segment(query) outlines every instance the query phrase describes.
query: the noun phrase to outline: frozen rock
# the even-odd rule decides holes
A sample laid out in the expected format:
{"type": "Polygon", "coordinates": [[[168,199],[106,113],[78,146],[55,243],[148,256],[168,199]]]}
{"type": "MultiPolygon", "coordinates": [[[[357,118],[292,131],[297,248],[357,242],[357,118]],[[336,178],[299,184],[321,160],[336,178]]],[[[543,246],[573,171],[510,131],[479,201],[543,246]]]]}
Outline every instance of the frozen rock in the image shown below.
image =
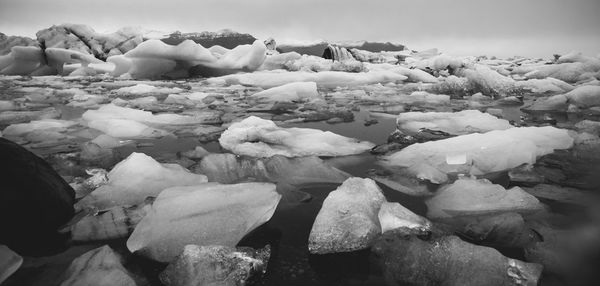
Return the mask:
{"type": "Polygon", "coordinates": [[[0,245],[0,283],[4,282],[6,279],[19,269],[24,259],[5,245],[0,245]]]}
{"type": "Polygon", "coordinates": [[[427,217],[431,219],[439,219],[463,216],[473,216],[506,212],[510,212],[531,213],[542,209],[542,204],[533,196],[524,191],[518,187],[514,187],[510,189],[505,189],[500,185],[496,185],[485,179],[476,180],[472,179],[459,179],[452,184],[441,187],[434,196],[425,202],[428,207],[427,217]]]}
{"type": "Polygon", "coordinates": [[[87,285],[94,286],[106,285],[133,286],[137,285],[134,279],[127,269],[125,269],[121,263],[122,258],[107,245],[101,247],[85,253],[74,260],[64,274],[66,278],[60,285],[62,286],[75,285],[87,285]]]}
{"type": "Polygon", "coordinates": [[[320,254],[355,251],[370,247],[374,240],[381,232],[378,216],[381,205],[385,202],[385,198],[377,185],[373,180],[353,177],[348,179],[334,191],[327,196],[314,222],[310,233],[308,245],[309,251],[314,254],[320,254]]]}
{"type": "Polygon", "coordinates": [[[31,152],[17,144],[0,137],[0,158],[1,165],[0,179],[3,183],[0,202],[0,224],[4,228],[0,234],[0,243],[4,244],[23,255],[34,254],[40,251],[51,251],[63,242],[64,238],[56,232],[59,227],[70,220],[74,213],[73,205],[75,194],[73,190],[60,175],[56,173],[48,163],[31,152]]]}
{"type": "Polygon", "coordinates": [[[299,101],[310,100],[320,98],[317,89],[317,84],[313,82],[297,82],[295,83],[291,83],[269,89],[253,94],[252,97],[257,98],[263,101],[299,101]]]}
{"type": "Polygon", "coordinates": [[[467,243],[454,236],[426,238],[419,236],[398,234],[394,232],[388,232],[379,239],[371,249],[382,268],[385,279],[389,285],[497,285],[537,285],[543,267],[538,264],[525,262],[505,257],[499,252],[492,248],[467,243]]]}
{"type": "Polygon", "coordinates": [[[399,129],[403,131],[415,133],[424,128],[432,130],[442,131],[454,135],[460,135],[472,133],[481,133],[496,130],[505,130],[513,127],[507,120],[501,119],[486,113],[483,113],[477,110],[464,110],[459,112],[410,112],[400,113],[397,118],[397,125],[399,129]]]}
{"type": "Polygon", "coordinates": [[[239,286],[249,285],[254,281],[261,277],[266,271],[268,262],[270,255],[270,246],[256,251],[250,248],[237,248],[215,245],[204,246],[190,245],[186,245],[182,252],[159,276],[162,283],[168,286],[175,285],[183,286],[204,285],[239,286]]]}
{"type": "Polygon", "coordinates": [[[230,150],[236,154],[257,157],[270,157],[276,155],[283,155],[288,157],[311,156],[339,156],[357,154],[367,151],[375,145],[365,141],[360,141],[329,132],[325,132],[316,129],[300,128],[285,128],[279,127],[272,121],[259,118],[254,116],[250,116],[242,121],[232,124],[220,137],[219,142],[223,148],[230,150]]]}
{"type": "Polygon", "coordinates": [[[275,190],[275,185],[268,183],[243,183],[231,185],[223,185],[216,183],[208,183],[194,186],[169,188],[161,192],[148,213],[137,226],[127,242],[128,249],[132,252],[137,252],[152,259],[163,262],[169,262],[182,252],[185,246],[189,244],[204,245],[220,245],[233,247],[248,233],[269,220],[273,214],[281,197],[275,190]]]}
{"type": "Polygon", "coordinates": [[[100,187],[78,202],[77,208],[94,208],[99,210],[103,210],[115,206],[124,206],[141,204],[147,197],[151,196],[155,197],[162,191],[167,188],[175,186],[188,186],[200,184],[207,181],[206,176],[191,173],[186,169],[176,164],[160,164],[152,158],[142,153],[134,153],[116,165],[107,175],[109,180],[107,184],[100,187]]]}
{"type": "Polygon", "coordinates": [[[70,227],[71,234],[74,241],[85,241],[104,240],[124,238],[128,237],[133,231],[135,227],[147,213],[150,208],[152,200],[147,199],[146,202],[136,206],[119,206],[113,207],[99,214],[91,214],[84,217],[70,227]]]}
{"type": "Polygon", "coordinates": [[[441,140],[414,144],[390,155],[384,157],[387,165],[408,168],[409,172],[420,178],[429,180],[435,183],[442,183],[448,180],[447,174],[457,172],[479,175],[507,170],[526,163],[533,164],[538,157],[551,153],[556,149],[567,149],[572,147],[573,141],[566,130],[548,127],[526,127],[492,131],[485,133],[477,133],[459,136],[441,140]]]}
{"type": "Polygon", "coordinates": [[[292,185],[300,185],[314,183],[341,183],[349,177],[348,174],[328,165],[316,156],[294,158],[290,158],[280,155],[276,155],[269,158],[260,159],[245,157],[240,157],[233,154],[227,154],[211,154],[203,158],[199,166],[199,172],[206,175],[211,182],[228,183],[238,182],[245,179],[251,178],[255,180],[262,181],[281,183],[292,185]]]}
{"type": "Polygon", "coordinates": [[[384,202],[379,210],[378,217],[382,233],[399,228],[405,228],[413,230],[419,233],[429,233],[432,224],[426,219],[414,213],[403,206],[400,203],[384,202]]]}
{"type": "Polygon", "coordinates": [[[293,72],[271,71],[258,72],[239,74],[235,74],[207,80],[210,83],[242,84],[268,88],[275,87],[294,82],[316,82],[319,88],[349,87],[358,86],[381,83],[392,83],[401,82],[407,79],[407,77],[398,73],[391,71],[375,71],[356,73],[351,73],[334,71],[312,72],[293,72]]]}

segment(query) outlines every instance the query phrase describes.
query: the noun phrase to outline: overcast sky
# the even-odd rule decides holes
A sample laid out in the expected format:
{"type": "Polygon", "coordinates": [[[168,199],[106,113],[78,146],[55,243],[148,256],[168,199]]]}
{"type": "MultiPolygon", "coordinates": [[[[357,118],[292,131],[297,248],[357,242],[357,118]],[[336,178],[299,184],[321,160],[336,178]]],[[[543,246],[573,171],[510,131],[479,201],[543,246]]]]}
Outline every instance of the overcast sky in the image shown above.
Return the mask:
{"type": "Polygon", "coordinates": [[[413,49],[439,48],[441,51],[456,55],[493,55],[502,56],[523,55],[549,58],[554,53],[565,53],[576,49],[590,55],[600,54],[600,0],[397,0],[343,1],[321,0],[298,0],[294,1],[276,0],[91,0],[0,0],[0,32],[10,35],[22,35],[34,37],[36,31],[59,23],[77,23],[88,24],[98,31],[111,32],[123,26],[140,26],[150,29],[169,31],[178,30],[185,32],[216,30],[227,28],[252,34],[259,38],[273,37],[277,40],[356,40],[389,41],[402,43],[413,49]]]}

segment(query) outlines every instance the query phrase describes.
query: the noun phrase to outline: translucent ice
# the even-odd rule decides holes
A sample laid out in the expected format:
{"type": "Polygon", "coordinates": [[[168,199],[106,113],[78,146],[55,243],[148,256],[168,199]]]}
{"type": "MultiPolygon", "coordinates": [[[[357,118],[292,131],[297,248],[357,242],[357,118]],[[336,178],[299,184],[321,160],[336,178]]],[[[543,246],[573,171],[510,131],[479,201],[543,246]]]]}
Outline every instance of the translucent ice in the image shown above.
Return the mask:
{"type": "Polygon", "coordinates": [[[131,155],[116,165],[108,174],[109,182],[94,191],[80,201],[75,207],[82,208],[93,208],[101,210],[116,206],[134,205],[141,204],[148,196],[156,196],[162,191],[167,188],[175,186],[187,186],[200,184],[207,181],[206,176],[191,173],[186,169],[176,164],[160,164],[152,158],[142,153],[132,153],[131,155]]]}
{"type": "Polygon", "coordinates": [[[276,87],[271,88],[254,94],[253,93],[252,97],[258,98],[263,101],[298,101],[309,100],[319,98],[319,95],[317,89],[317,84],[314,82],[298,82],[294,83],[291,83],[276,87]]]}
{"type": "Polygon", "coordinates": [[[233,247],[248,233],[269,220],[273,214],[281,197],[275,190],[275,185],[268,183],[244,183],[229,185],[223,185],[216,183],[208,183],[194,186],[169,188],[160,193],[149,212],[136,227],[127,242],[128,249],[158,261],[165,262],[171,261],[182,252],[185,246],[189,244],[201,245],[220,245],[233,247]]]}
{"type": "Polygon", "coordinates": [[[541,203],[533,196],[524,191],[518,187],[514,187],[510,189],[505,189],[500,185],[496,185],[485,179],[478,180],[470,179],[460,179],[452,184],[443,187],[437,191],[436,195],[426,201],[428,212],[427,217],[434,219],[446,218],[458,216],[479,215],[504,212],[517,212],[528,213],[540,210],[542,207],[541,203]]]}
{"type": "Polygon", "coordinates": [[[395,153],[385,157],[386,163],[392,166],[407,167],[412,174],[420,178],[430,180],[436,183],[442,183],[448,180],[447,174],[452,172],[467,173],[474,175],[479,175],[511,169],[525,163],[533,164],[537,157],[551,153],[556,149],[569,149],[573,144],[573,140],[566,130],[549,127],[525,127],[491,131],[483,134],[477,133],[459,136],[442,140],[413,144],[395,153]],[[465,158],[464,164],[449,164],[447,159],[460,155],[465,158]]]}

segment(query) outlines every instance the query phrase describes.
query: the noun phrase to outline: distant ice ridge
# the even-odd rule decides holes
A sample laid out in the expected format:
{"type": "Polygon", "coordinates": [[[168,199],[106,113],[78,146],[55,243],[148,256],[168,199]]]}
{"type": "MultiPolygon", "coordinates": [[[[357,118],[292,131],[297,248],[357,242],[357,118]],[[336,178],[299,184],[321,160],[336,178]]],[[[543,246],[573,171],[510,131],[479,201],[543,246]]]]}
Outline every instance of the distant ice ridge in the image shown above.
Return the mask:
{"type": "Polygon", "coordinates": [[[186,77],[192,74],[205,75],[219,75],[232,73],[240,71],[252,71],[257,69],[264,63],[267,49],[263,42],[258,40],[251,45],[241,45],[231,50],[219,49],[214,54],[208,49],[190,40],[186,40],[176,46],[169,45],[159,40],[147,40],[124,55],[110,57],[106,60],[116,65],[112,75],[117,77],[127,73],[134,78],[157,78],[162,76],[181,77],[186,77]]]}

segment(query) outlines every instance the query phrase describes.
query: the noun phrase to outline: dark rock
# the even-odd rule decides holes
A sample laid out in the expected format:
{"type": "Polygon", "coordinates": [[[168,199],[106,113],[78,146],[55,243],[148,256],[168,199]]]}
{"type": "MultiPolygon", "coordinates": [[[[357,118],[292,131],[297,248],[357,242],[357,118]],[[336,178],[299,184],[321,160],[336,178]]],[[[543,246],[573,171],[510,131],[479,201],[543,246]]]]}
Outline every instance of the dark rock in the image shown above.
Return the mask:
{"type": "Polygon", "coordinates": [[[492,248],[474,245],[463,241],[455,236],[432,237],[420,236],[395,232],[390,232],[383,235],[373,246],[372,251],[379,262],[388,285],[536,285],[542,271],[542,266],[538,264],[528,263],[505,257],[496,250],[492,248]]]}
{"type": "Polygon", "coordinates": [[[56,232],[59,227],[70,220],[74,213],[73,207],[75,196],[74,190],[51,168],[49,164],[26,149],[4,138],[0,138],[0,161],[3,166],[0,177],[3,185],[0,195],[0,224],[2,228],[0,235],[0,243],[8,245],[12,249],[22,254],[33,255],[52,250],[61,244],[64,238],[56,232]]]}
{"type": "Polygon", "coordinates": [[[506,213],[502,214],[481,218],[466,225],[460,233],[476,243],[491,246],[508,247],[519,248],[529,246],[537,242],[541,241],[541,237],[534,231],[526,225],[522,216],[517,213],[506,213]]]}

